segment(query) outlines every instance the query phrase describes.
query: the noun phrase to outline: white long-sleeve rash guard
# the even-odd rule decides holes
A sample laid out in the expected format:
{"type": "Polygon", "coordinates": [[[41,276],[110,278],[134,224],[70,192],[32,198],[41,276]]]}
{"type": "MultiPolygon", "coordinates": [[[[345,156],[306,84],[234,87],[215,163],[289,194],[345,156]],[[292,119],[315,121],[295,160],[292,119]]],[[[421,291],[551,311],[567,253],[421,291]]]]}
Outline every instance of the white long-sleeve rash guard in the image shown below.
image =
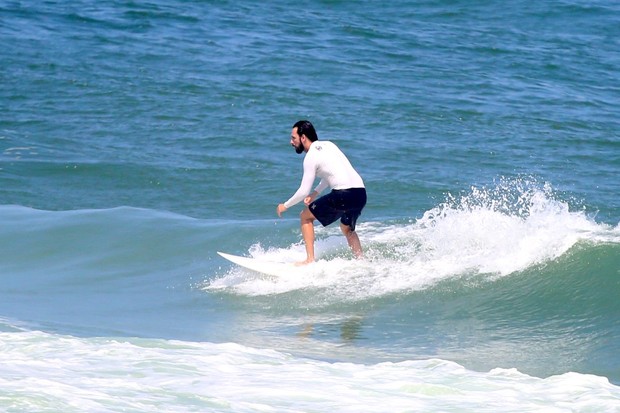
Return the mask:
{"type": "Polygon", "coordinates": [[[355,170],[348,159],[344,154],[335,144],[330,141],[316,141],[311,144],[310,148],[306,154],[303,163],[303,175],[300,187],[291,198],[283,204],[287,209],[297,204],[310,194],[313,183],[317,177],[322,178],[315,190],[319,193],[328,187],[335,189],[365,188],[364,183],[361,177],[355,170]]]}

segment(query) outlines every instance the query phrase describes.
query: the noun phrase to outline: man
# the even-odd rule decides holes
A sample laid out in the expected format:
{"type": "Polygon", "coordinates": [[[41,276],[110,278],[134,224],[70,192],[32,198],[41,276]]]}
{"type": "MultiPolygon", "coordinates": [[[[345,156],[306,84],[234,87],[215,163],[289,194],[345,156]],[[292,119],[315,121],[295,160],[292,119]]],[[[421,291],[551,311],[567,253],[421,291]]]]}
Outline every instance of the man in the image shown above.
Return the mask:
{"type": "Polygon", "coordinates": [[[324,227],[340,219],[340,227],[347,240],[348,244],[357,258],[361,258],[363,254],[359,238],[355,230],[356,222],[364,207],[367,199],[365,187],[362,179],[345,156],[335,144],[329,141],[318,141],[318,136],[312,124],[306,120],[299,120],[292,128],[290,144],[295,148],[297,154],[306,153],[303,163],[303,175],[300,187],[290,199],[277,206],[277,214],[281,217],[283,212],[303,200],[307,207],[300,213],[301,223],[301,230],[305,245],[307,255],[306,260],[296,264],[303,265],[315,261],[314,248],[314,219],[318,220],[324,227]],[[318,199],[317,196],[328,187],[332,189],[330,193],[318,199]],[[310,193],[316,177],[321,179],[317,187],[310,193]]]}

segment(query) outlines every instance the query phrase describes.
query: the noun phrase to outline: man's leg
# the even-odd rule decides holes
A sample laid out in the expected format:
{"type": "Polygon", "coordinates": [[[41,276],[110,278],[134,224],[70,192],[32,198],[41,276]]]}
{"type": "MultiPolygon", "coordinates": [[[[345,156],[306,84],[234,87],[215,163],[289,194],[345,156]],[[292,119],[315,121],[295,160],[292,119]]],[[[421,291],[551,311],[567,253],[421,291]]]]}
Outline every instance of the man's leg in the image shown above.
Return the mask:
{"type": "Polygon", "coordinates": [[[350,247],[356,258],[363,258],[363,254],[361,244],[359,238],[357,234],[354,230],[351,230],[350,226],[340,223],[340,227],[347,240],[348,244],[350,247]]]}
{"type": "Polygon", "coordinates": [[[315,259],[314,254],[314,243],[315,239],[314,228],[314,223],[315,217],[309,209],[310,208],[304,208],[300,215],[301,225],[301,230],[305,245],[307,256],[306,261],[298,262],[297,265],[302,265],[314,262],[315,259]]]}

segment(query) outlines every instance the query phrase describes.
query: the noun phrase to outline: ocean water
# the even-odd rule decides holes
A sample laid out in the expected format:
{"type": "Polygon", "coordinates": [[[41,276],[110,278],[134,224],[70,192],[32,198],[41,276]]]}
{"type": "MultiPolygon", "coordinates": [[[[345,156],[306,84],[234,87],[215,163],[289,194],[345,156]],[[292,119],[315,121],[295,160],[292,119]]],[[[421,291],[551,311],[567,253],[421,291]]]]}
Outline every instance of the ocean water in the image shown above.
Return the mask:
{"type": "Polygon", "coordinates": [[[613,0],[526,2],[461,1],[266,1],[0,1],[0,412],[620,412],[620,62],[620,5],[613,0]],[[288,144],[292,123],[305,117],[316,125],[320,138],[333,140],[343,149],[365,180],[370,199],[357,228],[367,257],[354,261],[337,226],[316,229],[318,260],[303,277],[272,278],[240,269],[217,256],[217,251],[274,260],[297,260],[304,256],[296,206],[279,219],[274,210],[300,185],[302,160],[288,144]]]}

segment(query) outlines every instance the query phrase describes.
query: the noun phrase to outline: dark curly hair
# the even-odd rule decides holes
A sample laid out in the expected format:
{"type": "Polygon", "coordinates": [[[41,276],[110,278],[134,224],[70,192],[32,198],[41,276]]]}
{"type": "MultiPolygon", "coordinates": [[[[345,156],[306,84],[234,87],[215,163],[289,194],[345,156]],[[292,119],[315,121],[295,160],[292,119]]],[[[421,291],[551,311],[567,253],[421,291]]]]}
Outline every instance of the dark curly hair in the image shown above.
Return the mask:
{"type": "Polygon", "coordinates": [[[318,140],[318,136],[316,132],[314,127],[310,121],[306,120],[300,120],[293,125],[293,128],[297,128],[297,133],[300,137],[303,135],[312,142],[318,140]]]}

